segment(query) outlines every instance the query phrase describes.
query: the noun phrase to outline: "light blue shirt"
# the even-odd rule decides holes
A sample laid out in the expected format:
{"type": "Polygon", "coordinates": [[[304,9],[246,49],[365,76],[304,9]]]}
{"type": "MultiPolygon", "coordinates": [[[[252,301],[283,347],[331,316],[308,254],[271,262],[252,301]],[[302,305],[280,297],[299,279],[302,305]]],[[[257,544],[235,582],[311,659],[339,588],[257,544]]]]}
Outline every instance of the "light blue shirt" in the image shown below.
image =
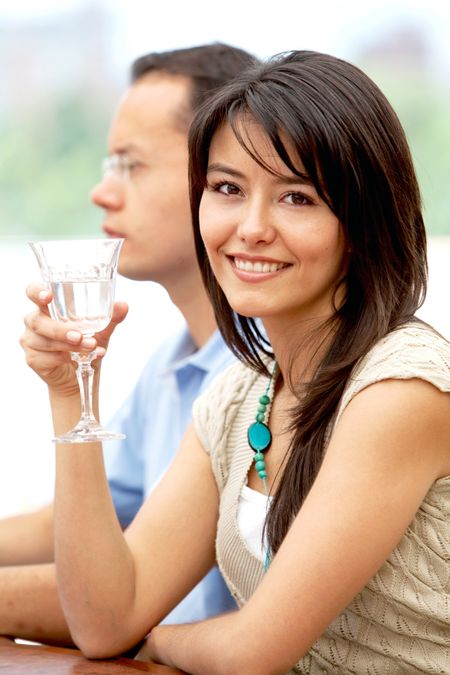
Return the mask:
{"type": "MultiPolygon", "coordinates": [[[[197,350],[188,331],[185,327],[181,332],[169,339],[152,355],[131,395],[111,421],[109,427],[127,434],[125,440],[108,442],[105,446],[105,463],[112,496],[119,519],[124,528],[129,524],[144,500],[160,480],[176,453],[183,435],[191,419],[192,403],[205,389],[216,375],[235,360],[217,331],[201,349],[197,350]]],[[[217,568],[214,568],[166,618],[165,623],[184,623],[201,620],[236,607],[217,568]]]]}

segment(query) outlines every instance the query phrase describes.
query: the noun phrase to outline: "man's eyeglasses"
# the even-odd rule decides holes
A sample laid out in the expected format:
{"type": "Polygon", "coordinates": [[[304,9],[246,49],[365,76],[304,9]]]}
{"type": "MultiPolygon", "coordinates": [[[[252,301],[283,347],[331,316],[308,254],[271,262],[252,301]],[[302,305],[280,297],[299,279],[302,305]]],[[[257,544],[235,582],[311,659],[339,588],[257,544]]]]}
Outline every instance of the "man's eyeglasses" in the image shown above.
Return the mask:
{"type": "Polygon", "coordinates": [[[104,158],[101,165],[102,177],[109,175],[113,175],[121,180],[127,180],[130,176],[130,170],[136,165],[135,161],[130,159],[128,155],[124,153],[115,153],[104,158]]]}

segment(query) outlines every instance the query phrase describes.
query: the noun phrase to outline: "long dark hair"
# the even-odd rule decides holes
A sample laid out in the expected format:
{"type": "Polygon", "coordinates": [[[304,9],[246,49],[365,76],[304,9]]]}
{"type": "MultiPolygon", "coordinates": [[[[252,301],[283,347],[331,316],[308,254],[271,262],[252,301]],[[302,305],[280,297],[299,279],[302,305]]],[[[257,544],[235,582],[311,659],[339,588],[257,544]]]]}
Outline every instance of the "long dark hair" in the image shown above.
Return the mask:
{"type": "MultiPolygon", "coordinates": [[[[276,553],[319,470],[327,440],[327,432],[352,369],[358,360],[383,336],[410,320],[424,300],[427,277],[426,242],[419,189],[405,134],[394,111],[378,87],[358,68],[335,57],[308,51],[296,51],[276,56],[265,63],[249,69],[224,88],[197,113],[190,130],[190,177],[192,216],[199,264],[215,310],[217,322],[226,342],[239,358],[259,372],[266,372],[262,354],[271,352],[255,321],[234,313],[213,275],[199,231],[198,209],[206,181],[209,147],[215,131],[225,122],[230,125],[240,143],[257,162],[264,166],[264,162],[239,132],[248,117],[262,127],[278,155],[292,172],[299,174],[295,159],[290,156],[282,139],[288,137],[315,187],[341,223],[350,253],[345,283],[346,291],[344,301],[322,328],[329,338],[326,349],[301,401],[293,412],[293,437],[283,471],[266,523],[271,548],[276,553]]],[[[288,382],[296,391],[296,382],[288,382]]]]}

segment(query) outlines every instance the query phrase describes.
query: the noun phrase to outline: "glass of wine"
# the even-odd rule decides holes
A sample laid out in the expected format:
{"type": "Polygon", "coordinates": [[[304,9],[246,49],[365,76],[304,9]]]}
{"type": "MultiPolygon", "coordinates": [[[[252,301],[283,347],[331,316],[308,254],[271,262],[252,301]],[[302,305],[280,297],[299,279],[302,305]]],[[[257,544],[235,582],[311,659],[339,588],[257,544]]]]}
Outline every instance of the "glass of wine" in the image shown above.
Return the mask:
{"type": "MultiPolygon", "coordinates": [[[[106,328],[111,319],[114,300],[115,283],[118,259],[123,239],[88,239],[86,240],[57,240],[33,242],[29,244],[37,258],[42,277],[53,297],[49,307],[50,315],[54,320],[67,323],[68,327],[79,331],[86,337],[90,337],[106,328]]],[[[76,372],[81,395],[81,418],[74,428],[53,439],[55,443],[82,443],[126,438],[123,434],[110,431],[101,426],[95,417],[92,409],[93,361],[96,356],[95,350],[88,354],[71,352],[72,360],[77,363],[76,372]]]]}

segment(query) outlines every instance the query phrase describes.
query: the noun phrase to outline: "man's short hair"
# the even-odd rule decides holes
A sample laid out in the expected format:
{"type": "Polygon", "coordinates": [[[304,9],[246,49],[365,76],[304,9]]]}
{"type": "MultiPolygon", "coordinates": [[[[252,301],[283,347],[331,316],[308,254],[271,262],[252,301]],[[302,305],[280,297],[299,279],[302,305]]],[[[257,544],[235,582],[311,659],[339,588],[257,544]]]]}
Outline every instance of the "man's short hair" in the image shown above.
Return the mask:
{"type": "Polygon", "coordinates": [[[210,44],[161,52],[148,53],[136,59],[131,66],[131,79],[132,83],[153,72],[159,72],[170,75],[183,76],[190,80],[191,84],[190,104],[192,113],[213,93],[248,67],[255,64],[258,59],[242,49],[222,43],[212,43],[210,44]]]}

